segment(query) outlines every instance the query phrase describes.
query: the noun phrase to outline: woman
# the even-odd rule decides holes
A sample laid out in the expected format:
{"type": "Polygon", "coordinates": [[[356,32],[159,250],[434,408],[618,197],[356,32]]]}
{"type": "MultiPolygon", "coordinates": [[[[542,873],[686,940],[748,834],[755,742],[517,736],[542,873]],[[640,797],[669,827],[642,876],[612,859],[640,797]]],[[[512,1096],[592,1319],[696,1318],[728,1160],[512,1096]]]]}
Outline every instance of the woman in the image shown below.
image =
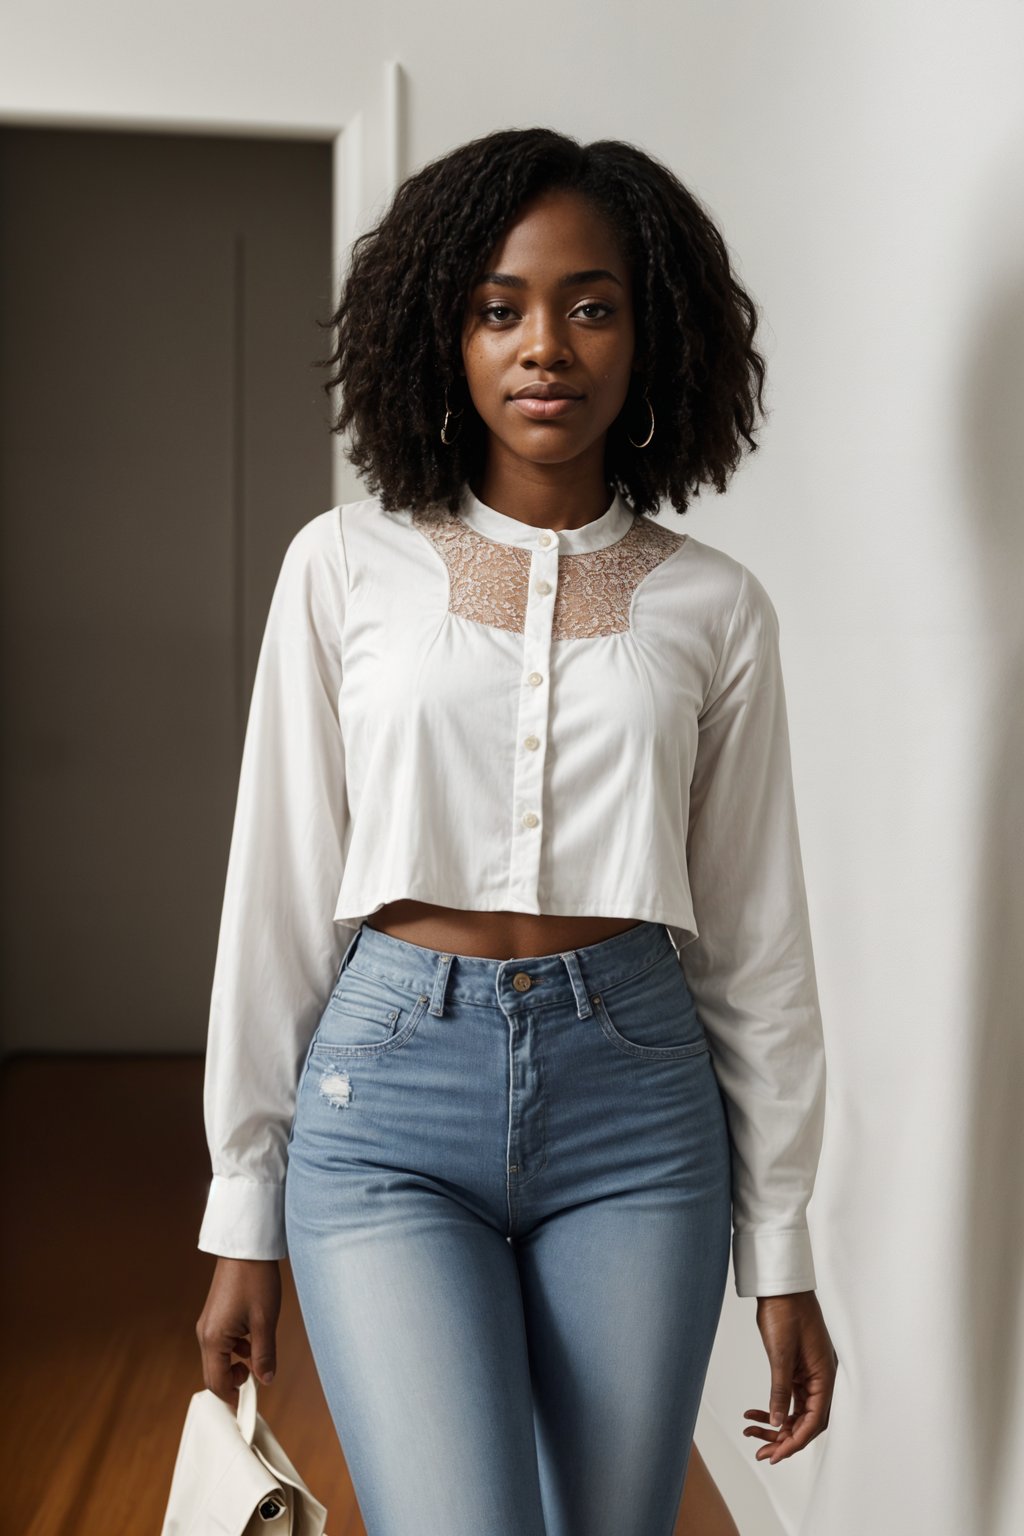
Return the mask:
{"type": "Polygon", "coordinates": [[[775,607],[754,575],[728,555],[646,517],[666,499],[682,514],[703,483],[723,491],[761,408],[764,362],[752,346],[756,313],[707,214],[667,168],[631,145],[536,130],[501,131],[458,148],[404,182],[377,228],[359,238],[334,324],[338,421],[373,496],[314,517],[291,540],[271,603],[250,709],[214,981],[205,1098],[214,1175],[199,1245],[219,1258],[199,1329],[207,1386],[231,1403],[247,1369],[271,1379],[281,1257],[288,1251],[309,1338],[369,1536],[669,1535],[691,1463],[691,1438],[724,1295],[731,1238],[737,1293],[753,1296],[772,1374],[768,1409],[747,1410],[759,1460],[791,1456],[827,1427],[836,1359],[818,1304],[806,1219],[823,1129],[824,1056],[793,797],[775,607]]]}

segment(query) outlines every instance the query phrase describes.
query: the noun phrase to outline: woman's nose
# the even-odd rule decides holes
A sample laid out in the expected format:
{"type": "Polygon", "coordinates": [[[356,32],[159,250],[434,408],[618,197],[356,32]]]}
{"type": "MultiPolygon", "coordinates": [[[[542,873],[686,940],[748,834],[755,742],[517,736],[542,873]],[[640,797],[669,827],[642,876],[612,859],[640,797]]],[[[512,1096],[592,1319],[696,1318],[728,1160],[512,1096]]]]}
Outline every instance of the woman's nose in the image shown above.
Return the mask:
{"type": "Polygon", "coordinates": [[[550,367],[557,363],[566,363],[572,360],[572,351],[563,323],[554,317],[539,313],[525,321],[520,336],[520,360],[532,362],[541,367],[550,367]]]}

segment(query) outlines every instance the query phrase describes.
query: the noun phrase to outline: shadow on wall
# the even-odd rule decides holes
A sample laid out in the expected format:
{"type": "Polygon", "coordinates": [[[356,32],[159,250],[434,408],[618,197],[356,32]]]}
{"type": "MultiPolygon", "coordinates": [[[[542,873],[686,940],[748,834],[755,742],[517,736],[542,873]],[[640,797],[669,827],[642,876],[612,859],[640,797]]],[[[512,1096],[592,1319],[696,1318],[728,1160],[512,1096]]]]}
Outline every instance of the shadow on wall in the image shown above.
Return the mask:
{"type": "Polygon", "coordinates": [[[969,1058],[974,1068],[963,1081],[973,1100],[967,1108],[964,1181],[969,1216],[965,1226],[958,1294],[969,1304],[972,1334],[966,1354],[972,1376],[950,1393],[974,1420],[969,1445],[985,1449],[970,1468],[977,1531],[1009,1531],[1008,1513],[1021,1496],[1020,1435],[1018,1374],[1024,1361],[1024,1260],[1019,1221],[1020,1168],[1024,1167],[1024,1033],[1021,1028],[1024,993],[1024,865],[1021,854],[1024,819],[1024,606],[1021,602],[1024,565],[1024,277],[1024,217],[1017,202],[1018,229],[1006,230],[1011,187],[1022,185],[1024,166],[1007,167],[992,188],[991,215],[974,219],[979,236],[995,228],[1014,265],[980,297],[963,374],[960,456],[967,476],[964,499],[979,591],[976,611],[989,615],[997,663],[977,683],[988,695],[976,716],[989,724],[977,745],[981,813],[975,869],[963,873],[976,895],[976,923],[971,950],[969,1058]]]}

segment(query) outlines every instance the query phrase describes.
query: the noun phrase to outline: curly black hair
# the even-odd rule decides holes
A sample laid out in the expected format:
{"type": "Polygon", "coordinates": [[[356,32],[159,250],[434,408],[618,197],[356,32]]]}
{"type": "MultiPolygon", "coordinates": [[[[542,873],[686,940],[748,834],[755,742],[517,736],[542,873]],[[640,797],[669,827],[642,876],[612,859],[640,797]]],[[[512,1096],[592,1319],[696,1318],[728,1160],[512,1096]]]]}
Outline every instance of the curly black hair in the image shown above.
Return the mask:
{"type": "Polygon", "coordinates": [[[457,511],[462,483],[476,480],[483,469],[487,430],[460,378],[462,328],[468,296],[491,252],[524,204],[548,189],[575,191],[611,221],[632,268],[637,367],[624,408],[606,433],[605,478],[636,512],[655,512],[665,499],[682,514],[703,483],[722,493],[743,452],[743,439],[754,451],[755,410],[764,418],[765,360],[753,346],[758,309],[733,275],[724,239],[699,201],[661,161],[628,142],[606,139],[585,145],[551,128],[499,130],[469,142],[426,165],[400,185],[379,223],[355,239],[338,309],[323,325],[337,332],[334,351],[316,365],[335,369],[322,388],[342,391],[333,433],[351,432],[346,454],[385,510],[420,509],[438,501],[457,511]],[[448,447],[440,439],[447,389],[452,411],[462,409],[458,434],[448,447]],[[641,398],[645,384],[657,427],[648,448],[633,447],[650,422],[641,398]]]}

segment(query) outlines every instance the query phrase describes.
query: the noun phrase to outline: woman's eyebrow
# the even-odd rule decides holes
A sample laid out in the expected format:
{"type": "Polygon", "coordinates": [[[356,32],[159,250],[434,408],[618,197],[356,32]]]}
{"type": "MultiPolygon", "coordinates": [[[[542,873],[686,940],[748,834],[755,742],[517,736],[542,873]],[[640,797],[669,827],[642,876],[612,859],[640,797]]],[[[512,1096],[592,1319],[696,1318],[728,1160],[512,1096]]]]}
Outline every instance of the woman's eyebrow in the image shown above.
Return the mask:
{"type": "MultiPolygon", "coordinates": [[[[603,278],[609,279],[622,288],[622,281],[610,270],[601,267],[563,274],[557,281],[559,287],[568,287],[590,282],[603,278]]],[[[487,284],[515,288],[524,288],[528,285],[525,279],[513,274],[498,272],[489,272],[482,275],[474,286],[478,287],[487,284]]]]}

